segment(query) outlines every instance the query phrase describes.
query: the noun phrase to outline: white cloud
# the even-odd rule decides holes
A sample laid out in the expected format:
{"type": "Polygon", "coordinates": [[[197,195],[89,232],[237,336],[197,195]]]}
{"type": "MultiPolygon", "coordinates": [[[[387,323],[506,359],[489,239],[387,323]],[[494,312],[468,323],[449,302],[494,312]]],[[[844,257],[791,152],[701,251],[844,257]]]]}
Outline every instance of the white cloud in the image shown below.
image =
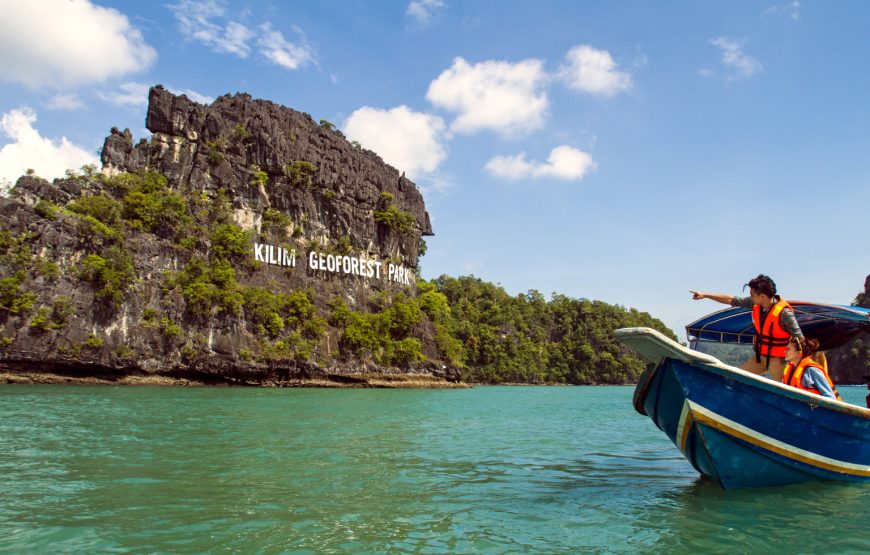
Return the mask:
{"type": "MultiPolygon", "coordinates": [[[[294,70],[313,60],[313,54],[307,46],[297,44],[287,41],[281,32],[272,29],[270,23],[266,23],[261,26],[262,33],[256,44],[260,49],[262,55],[273,63],[287,69],[294,70]]],[[[301,33],[297,28],[296,33],[301,33]]]]}
{"type": "Polygon", "coordinates": [[[214,97],[207,96],[190,89],[178,89],[170,86],[166,87],[174,94],[179,95],[183,94],[193,101],[202,104],[210,104],[215,101],[214,97]]]}
{"type": "Polygon", "coordinates": [[[378,153],[385,161],[414,178],[433,172],[446,157],[446,149],[442,142],[445,137],[445,124],[439,117],[414,111],[403,105],[389,110],[384,110],[368,107],[363,107],[353,112],[344,125],[344,132],[350,139],[359,141],[364,147],[378,153]]]}
{"type": "Polygon", "coordinates": [[[450,176],[444,175],[436,173],[432,173],[415,179],[415,183],[418,187],[426,200],[434,195],[447,195],[450,191],[456,187],[456,181],[450,176]]]}
{"type": "Polygon", "coordinates": [[[125,16],[116,10],[93,5],[87,0],[7,0],[3,5],[0,21],[0,79],[23,84],[31,88],[45,87],[59,89],[84,84],[92,84],[146,69],[153,63],[157,56],[156,51],[146,43],[140,31],[133,27],[125,16]]]}
{"type": "Polygon", "coordinates": [[[589,154],[578,149],[565,145],[554,148],[551,152],[546,163],[527,161],[524,151],[514,156],[496,156],[490,159],[485,166],[485,170],[497,177],[512,180],[535,178],[551,178],[572,181],[581,180],[587,173],[596,169],[597,165],[589,154]]]}
{"type": "Polygon", "coordinates": [[[598,50],[586,45],[580,45],[570,49],[566,55],[566,62],[560,70],[559,75],[573,89],[604,96],[613,96],[620,92],[629,90],[632,85],[632,79],[629,73],[617,70],[617,65],[609,53],[604,50],[598,50]]]}
{"type": "Polygon", "coordinates": [[[547,78],[542,61],[534,59],[525,60],[514,64],[502,61],[487,61],[472,65],[462,58],[457,56],[450,68],[441,73],[430,85],[426,97],[432,104],[458,114],[450,127],[454,132],[469,133],[489,129],[505,134],[527,132],[542,127],[549,102],[546,91],[542,90],[547,78]]]}
{"type": "Polygon", "coordinates": [[[77,169],[86,164],[100,164],[94,154],[73,144],[63,136],[58,142],[42,137],[33,125],[36,121],[36,114],[28,106],[4,114],[0,120],[0,131],[14,141],[0,148],[0,178],[12,182],[25,173],[28,168],[34,169],[36,174],[47,179],[62,177],[67,169],[77,169]]]}
{"type": "MultiPolygon", "coordinates": [[[[314,55],[310,47],[304,43],[304,38],[298,43],[287,40],[281,31],[273,29],[271,23],[267,22],[261,24],[256,32],[243,22],[234,20],[228,17],[222,5],[214,0],[182,0],[170,7],[173,11],[182,33],[190,40],[198,41],[218,53],[231,54],[243,59],[247,58],[254,47],[268,61],[289,70],[295,70],[314,60],[314,55]]],[[[301,36],[302,31],[294,27],[294,31],[301,36]]]]}
{"type": "Polygon", "coordinates": [[[117,90],[109,92],[98,92],[97,95],[101,98],[118,106],[143,106],[148,104],[148,94],[150,86],[148,84],[132,82],[127,82],[119,85],[117,90]]]}
{"type": "Polygon", "coordinates": [[[423,26],[428,25],[434,21],[445,6],[444,0],[412,0],[409,4],[406,10],[405,15],[415,21],[418,25],[423,26]]]}
{"type": "Polygon", "coordinates": [[[247,54],[249,49],[247,43],[255,34],[248,27],[238,22],[233,21],[229,21],[224,29],[223,36],[216,39],[214,45],[219,52],[224,51],[244,58],[247,54]]]}
{"type": "Polygon", "coordinates": [[[780,6],[773,6],[764,11],[762,16],[775,16],[780,14],[793,20],[794,21],[800,21],[801,17],[800,6],[800,2],[796,0],[780,6]]]}
{"type": "Polygon", "coordinates": [[[743,42],[733,39],[724,37],[720,37],[709,41],[715,46],[719,48],[722,52],[722,63],[729,71],[729,79],[744,78],[748,78],[763,71],[763,65],[755,58],[746,54],[742,50],[743,46],[743,42]]]}
{"type": "MultiPolygon", "coordinates": [[[[97,92],[98,97],[117,106],[144,106],[148,104],[150,85],[145,83],[127,82],[119,85],[117,90],[106,92],[97,92]]],[[[211,104],[215,99],[199,93],[190,89],[180,89],[170,86],[165,87],[172,93],[177,95],[184,94],[192,101],[204,104],[211,104]]]]}
{"type": "Polygon", "coordinates": [[[240,22],[226,19],[223,7],[213,0],[182,0],[178,3],[170,6],[182,31],[186,38],[200,42],[218,53],[232,54],[241,58],[246,58],[250,52],[249,42],[254,36],[254,32],[240,22]]]}
{"type": "Polygon", "coordinates": [[[70,94],[58,94],[49,99],[46,106],[51,110],[78,110],[84,108],[84,105],[77,95],[69,93],[70,94]]]}

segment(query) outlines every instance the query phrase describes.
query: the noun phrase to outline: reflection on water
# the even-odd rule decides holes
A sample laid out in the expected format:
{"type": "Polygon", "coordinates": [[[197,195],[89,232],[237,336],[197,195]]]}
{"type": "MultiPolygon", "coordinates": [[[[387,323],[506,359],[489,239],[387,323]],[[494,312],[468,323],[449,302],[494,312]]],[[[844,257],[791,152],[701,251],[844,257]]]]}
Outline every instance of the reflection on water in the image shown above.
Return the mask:
{"type": "Polygon", "coordinates": [[[0,387],[0,539],[0,552],[417,552],[664,552],[735,551],[870,552],[865,523],[870,510],[870,487],[827,484],[726,492],[702,479],[649,420],[631,410],[631,387],[486,388],[450,391],[188,389],[182,388],[0,387]]]}

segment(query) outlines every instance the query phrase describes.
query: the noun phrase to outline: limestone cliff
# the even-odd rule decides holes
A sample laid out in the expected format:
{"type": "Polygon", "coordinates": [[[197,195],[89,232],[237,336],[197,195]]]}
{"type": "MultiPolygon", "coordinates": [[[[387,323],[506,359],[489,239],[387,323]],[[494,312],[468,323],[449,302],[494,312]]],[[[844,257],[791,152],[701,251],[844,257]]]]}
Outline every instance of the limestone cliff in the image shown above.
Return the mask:
{"type": "Polygon", "coordinates": [[[113,129],[102,150],[102,172],[90,168],[51,183],[32,175],[20,177],[9,198],[0,198],[0,360],[7,373],[37,372],[118,379],[128,376],[165,376],[211,382],[258,384],[355,383],[366,384],[455,381],[456,377],[441,360],[433,318],[415,309],[407,319],[399,316],[418,294],[415,278],[423,238],[433,231],[418,187],[372,152],[350,142],[328,122],[316,123],[309,115],[243,94],[222,96],[206,107],[157,86],[150,90],[146,126],[153,135],[134,144],[130,131],[113,129]],[[382,330],[361,316],[376,309],[395,311],[382,330]],[[387,338],[377,342],[369,337],[376,332],[387,338]]]}
{"type": "Polygon", "coordinates": [[[142,140],[134,146],[131,134],[114,129],[105,142],[101,158],[105,172],[154,170],[166,176],[171,186],[182,190],[214,192],[221,188],[231,191],[237,223],[251,229],[261,229],[263,211],[270,208],[286,213],[303,228],[306,239],[327,243],[348,235],[354,248],[380,254],[384,257],[399,256],[415,268],[420,235],[432,235],[431,224],[419,191],[414,184],[372,152],[350,143],[328,123],[317,124],[310,116],[264,100],[254,100],[246,94],[219,97],[210,107],[197,104],[183,96],[176,96],[158,85],[150,90],[146,126],[153,134],[150,142],[142,140]],[[376,225],[373,215],[383,192],[391,194],[400,209],[411,212],[416,220],[414,233],[407,236],[386,233],[376,225]],[[258,169],[268,175],[268,181],[257,182],[251,178],[258,169]]]}

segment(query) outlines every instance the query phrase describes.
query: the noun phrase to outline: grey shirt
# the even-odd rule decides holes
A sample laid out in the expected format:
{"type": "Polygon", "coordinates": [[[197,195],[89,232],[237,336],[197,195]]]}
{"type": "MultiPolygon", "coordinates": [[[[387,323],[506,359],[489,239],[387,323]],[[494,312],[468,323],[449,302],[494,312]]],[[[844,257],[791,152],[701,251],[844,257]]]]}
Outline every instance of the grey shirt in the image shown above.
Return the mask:
{"type": "MultiPolygon", "coordinates": [[[[789,333],[790,337],[804,338],[803,334],[799,326],[794,313],[792,309],[788,308],[784,308],[780,313],[779,320],[780,326],[789,333]]],[[[732,297],[731,306],[747,308],[751,309],[754,305],[750,297],[732,297]]],[[[763,320],[767,311],[763,307],[761,310],[761,318],[763,320]]],[[[780,297],[776,297],[777,302],[780,297]]]]}

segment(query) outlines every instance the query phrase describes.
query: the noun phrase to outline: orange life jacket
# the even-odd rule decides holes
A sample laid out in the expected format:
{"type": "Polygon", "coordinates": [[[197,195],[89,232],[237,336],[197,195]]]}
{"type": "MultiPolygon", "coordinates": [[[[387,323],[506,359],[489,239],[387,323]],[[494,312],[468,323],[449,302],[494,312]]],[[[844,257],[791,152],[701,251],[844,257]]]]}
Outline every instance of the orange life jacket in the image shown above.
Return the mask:
{"type": "Polygon", "coordinates": [[[812,366],[820,369],[835,395],[837,400],[842,400],[827,371],[823,366],[813,361],[811,357],[804,357],[796,367],[793,363],[788,363],[783,372],[783,383],[801,390],[816,394],[821,395],[820,391],[815,388],[807,388],[802,385],[802,377],[806,368],[812,366]]]}
{"type": "Polygon", "coordinates": [[[761,363],[761,356],[766,356],[768,364],[770,357],[783,358],[791,335],[780,325],[780,315],[783,309],[791,307],[787,301],[780,299],[766,314],[762,321],[761,314],[761,305],[753,305],[752,318],[756,333],[755,340],[756,361],[761,363]]]}

